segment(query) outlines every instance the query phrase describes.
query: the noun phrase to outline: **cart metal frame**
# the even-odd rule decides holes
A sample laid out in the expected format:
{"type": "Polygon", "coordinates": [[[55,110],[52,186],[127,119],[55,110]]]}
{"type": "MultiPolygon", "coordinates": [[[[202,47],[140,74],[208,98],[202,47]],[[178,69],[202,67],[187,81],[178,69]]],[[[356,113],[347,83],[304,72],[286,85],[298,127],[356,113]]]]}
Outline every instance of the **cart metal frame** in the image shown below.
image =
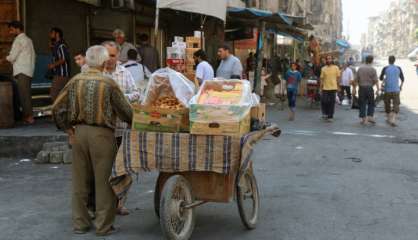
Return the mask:
{"type": "Polygon", "coordinates": [[[255,228],[258,220],[260,203],[258,186],[253,171],[251,162],[247,169],[237,169],[227,174],[222,174],[211,172],[176,172],[172,173],[160,172],[156,183],[154,197],[154,207],[156,215],[160,218],[160,224],[164,235],[167,239],[178,240],[184,240],[189,239],[192,234],[195,224],[195,216],[194,209],[203,204],[211,202],[222,203],[229,203],[236,199],[240,217],[244,226],[250,230],[255,228]]]}

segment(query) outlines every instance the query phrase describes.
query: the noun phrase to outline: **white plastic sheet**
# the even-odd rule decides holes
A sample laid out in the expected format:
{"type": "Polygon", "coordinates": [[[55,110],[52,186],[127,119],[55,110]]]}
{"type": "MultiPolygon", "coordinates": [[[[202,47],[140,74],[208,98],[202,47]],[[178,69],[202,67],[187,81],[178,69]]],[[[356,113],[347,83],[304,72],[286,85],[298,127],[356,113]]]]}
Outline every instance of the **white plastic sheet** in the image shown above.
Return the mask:
{"type": "Polygon", "coordinates": [[[183,11],[202,14],[215,17],[225,21],[226,17],[227,1],[223,0],[157,0],[157,8],[165,8],[183,11]]]}
{"type": "Polygon", "coordinates": [[[158,98],[168,96],[175,96],[185,107],[189,107],[189,102],[191,98],[195,95],[196,89],[195,85],[182,74],[173,70],[169,68],[164,68],[156,71],[152,74],[150,78],[146,89],[144,98],[142,100],[142,105],[148,106],[155,102],[158,98]]]}

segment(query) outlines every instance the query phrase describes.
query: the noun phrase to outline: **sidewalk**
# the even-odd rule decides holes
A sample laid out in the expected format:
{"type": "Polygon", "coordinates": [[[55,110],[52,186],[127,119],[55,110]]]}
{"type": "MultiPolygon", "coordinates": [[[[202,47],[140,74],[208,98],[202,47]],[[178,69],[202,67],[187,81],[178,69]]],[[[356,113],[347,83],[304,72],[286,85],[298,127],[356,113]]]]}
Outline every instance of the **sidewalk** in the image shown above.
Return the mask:
{"type": "Polygon", "coordinates": [[[14,128],[6,129],[0,129],[0,157],[4,158],[27,157],[35,157],[38,152],[42,149],[42,145],[46,142],[61,141],[66,141],[66,136],[64,132],[58,131],[55,125],[51,120],[45,119],[37,119],[34,125],[18,125],[14,128]]]}

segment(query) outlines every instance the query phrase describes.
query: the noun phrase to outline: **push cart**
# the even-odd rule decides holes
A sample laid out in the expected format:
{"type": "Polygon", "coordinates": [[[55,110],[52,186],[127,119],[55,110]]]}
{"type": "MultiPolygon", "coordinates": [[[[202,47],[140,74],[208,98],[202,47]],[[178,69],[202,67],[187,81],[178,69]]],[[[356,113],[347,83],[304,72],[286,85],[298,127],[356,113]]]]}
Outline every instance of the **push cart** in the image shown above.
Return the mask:
{"type": "Polygon", "coordinates": [[[315,79],[312,78],[307,80],[307,84],[306,86],[307,90],[306,91],[306,95],[307,101],[310,107],[312,108],[319,103],[320,99],[319,88],[319,81],[316,79],[315,79]]]}
{"type": "Polygon", "coordinates": [[[185,240],[191,237],[195,224],[195,208],[203,204],[211,202],[226,203],[232,202],[235,198],[238,206],[238,210],[243,224],[247,229],[255,229],[258,220],[260,203],[259,192],[256,178],[254,174],[251,158],[254,145],[267,134],[271,134],[277,137],[281,134],[277,127],[273,126],[262,130],[249,133],[241,138],[222,136],[201,136],[184,133],[164,133],[138,132],[127,130],[124,134],[123,142],[113,168],[111,182],[113,189],[118,197],[122,198],[132,183],[131,175],[143,171],[157,170],[160,172],[155,186],[154,201],[155,214],[159,217],[163,234],[167,240],[185,240]]]}

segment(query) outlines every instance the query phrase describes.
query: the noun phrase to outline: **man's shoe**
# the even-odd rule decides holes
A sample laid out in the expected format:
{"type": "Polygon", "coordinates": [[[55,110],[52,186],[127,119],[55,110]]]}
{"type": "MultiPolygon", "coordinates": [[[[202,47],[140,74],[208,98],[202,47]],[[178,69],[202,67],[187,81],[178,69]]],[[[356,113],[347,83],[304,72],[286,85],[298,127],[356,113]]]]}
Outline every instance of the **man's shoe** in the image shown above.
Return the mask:
{"type": "Polygon", "coordinates": [[[294,121],[295,117],[295,113],[292,111],[290,111],[289,114],[289,121],[294,121]]]}
{"type": "Polygon", "coordinates": [[[376,122],[374,118],[370,116],[369,116],[367,120],[369,122],[373,124],[376,124],[376,122]]]}
{"type": "Polygon", "coordinates": [[[391,125],[392,127],[396,127],[397,126],[396,122],[397,114],[395,113],[393,113],[391,119],[391,125]]]}
{"type": "Polygon", "coordinates": [[[362,118],[360,122],[360,124],[365,125],[367,124],[367,118],[362,118]]]}
{"type": "Polygon", "coordinates": [[[120,206],[122,207],[117,208],[117,215],[125,216],[130,214],[129,210],[125,207],[124,206],[120,206]]]}
{"type": "Polygon", "coordinates": [[[94,220],[96,216],[95,217],[95,212],[89,209],[88,212],[89,215],[92,220],[94,220]]]}
{"type": "Polygon", "coordinates": [[[108,236],[116,233],[120,231],[120,228],[119,228],[112,226],[109,230],[103,233],[97,233],[96,231],[96,236],[108,236]]]}
{"type": "Polygon", "coordinates": [[[90,228],[84,228],[80,229],[75,229],[73,230],[74,234],[85,234],[89,232],[90,230],[90,228]]]}

